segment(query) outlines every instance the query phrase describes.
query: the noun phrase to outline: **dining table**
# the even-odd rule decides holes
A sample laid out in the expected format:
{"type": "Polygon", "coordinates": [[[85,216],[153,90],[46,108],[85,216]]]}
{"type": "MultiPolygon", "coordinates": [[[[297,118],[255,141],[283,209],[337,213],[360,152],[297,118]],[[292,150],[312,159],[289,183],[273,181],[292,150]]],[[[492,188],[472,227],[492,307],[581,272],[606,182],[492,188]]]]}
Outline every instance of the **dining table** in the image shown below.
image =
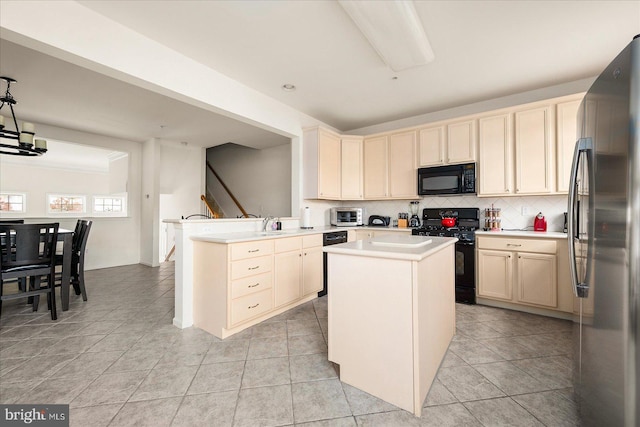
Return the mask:
{"type": "Polygon", "coordinates": [[[62,311],[68,311],[69,309],[71,273],[72,265],[71,266],[73,247],[73,240],[74,230],[59,228],[58,230],[56,252],[58,254],[62,253],[61,278],[61,293],[62,311]]]}

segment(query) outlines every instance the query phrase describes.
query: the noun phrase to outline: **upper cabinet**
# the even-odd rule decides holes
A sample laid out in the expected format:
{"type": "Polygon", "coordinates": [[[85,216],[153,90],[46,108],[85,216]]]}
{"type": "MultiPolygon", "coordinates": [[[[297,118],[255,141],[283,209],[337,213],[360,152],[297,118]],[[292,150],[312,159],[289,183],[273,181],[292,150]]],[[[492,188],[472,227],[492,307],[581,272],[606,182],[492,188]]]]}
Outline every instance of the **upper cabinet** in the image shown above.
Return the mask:
{"type": "Polygon", "coordinates": [[[580,103],[580,99],[568,102],[557,104],[556,124],[557,130],[556,134],[557,168],[556,176],[557,182],[557,192],[568,192],[570,175],[574,148],[577,140],[577,115],[580,103]]]}
{"type": "Polygon", "coordinates": [[[417,198],[416,145],[416,131],[410,131],[364,139],[363,147],[364,171],[364,199],[387,199],[391,198],[402,199],[417,198]]]}
{"type": "Polygon", "coordinates": [[[363,198],[363,137],[353,136],[343,136],[341,140],[341,198],[347,200],[357,200],[363,198]]]}
{"type": "Polygon", "coordinates": [[[391,135],[389,139],[389,196],[393,198],[413,198],[417,197],[417,182],[416,157],[416,131],[410,131],[391,135]]]}
{"type": "Polygon", "coordinates": [[[567,193],[570,169],[577,131],[577,112],[581,98],[579,94],[520,107],[501,110],[499,114],[481,117],[479,121],[479,135],[478,196],[536,195],[567,193]]]}
{"type": "Polygon", "coordinates": [[[475,162],[476,140],[476,120],[472,120],[456,121],[444,123],[438,125],[426,127],[418,130],[419,142],[419,167],[438,166],[452,164],[475,162]]]}
{"type": "Polygon", "coordinates": [[[479,119],[479,153],[478,178],[479,185],[477,189],[480,195],[502,196],[513,192],[513,164],[512,153],[513,149],[512,126],[512,115],[508,113],[479,119]]]}
{"type": "Polygon", "coordinates": [[[515,120],[515,149],[516,161],[515,165],[516,189],[516,194],[538,194],[551,192],[551,150],[552,146],[551,135],[551,106],[542,107],[518,111],[514,114],[515,120]]]}
{"type": "Polygon", "coordinates": [[[340,136],[321,128],[314,128],[303,131],[304,142],[305,176],[305,183],[304,192],[305,198],[324,199],[338,200],[341,196],[341,141],[340,136]]]}
{"type": "MultiPolygon", "coordinates": [[[[417,168],[477,162],[477,196],[498,197],[509,196],[559,194],[567,192],[570,169],[577,133],[577,114],[583,94],[576,94],[493,111],[373,136],[342,136],[321,128],[305,129],[303,142],[305,185],[304,197],[313,199],[354,200],[412,199],[417,197],[417,168]]],[[[588,104],[586,114],[593,115],[599,110],[597,128],[589,130],[599,135],[607,135],[610,143],[606,148],[608,153],[616,153],[619,148],[620,135],[610,135],[609,120],[617,106],[605,100],[588,104]]]]}
{"type": "Polygon", "coordinates": [[[363,163],[364,199],[378,199],[387,198],[389,194],[388,185],[388,136],[380,136],[373,138],[365,138],[363,144],[363,163]]]}

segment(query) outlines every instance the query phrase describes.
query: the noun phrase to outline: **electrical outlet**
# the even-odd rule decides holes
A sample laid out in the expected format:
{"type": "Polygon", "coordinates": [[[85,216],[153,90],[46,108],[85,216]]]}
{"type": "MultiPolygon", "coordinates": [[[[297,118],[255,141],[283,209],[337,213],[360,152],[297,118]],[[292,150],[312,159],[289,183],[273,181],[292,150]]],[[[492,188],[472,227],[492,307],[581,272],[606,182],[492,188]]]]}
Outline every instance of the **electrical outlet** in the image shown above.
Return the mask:
{"type": "Polygon", "coordinates": [[[524,216],[530,215],[530,210],[528,206],[522,206],[521,209],[521,215],[524,216]]]}
{"type": "Polygon", "coordinates": [[[209,233],[212,232],[212,227],[203,227],[202,231],[205,233],[209,233]]]}

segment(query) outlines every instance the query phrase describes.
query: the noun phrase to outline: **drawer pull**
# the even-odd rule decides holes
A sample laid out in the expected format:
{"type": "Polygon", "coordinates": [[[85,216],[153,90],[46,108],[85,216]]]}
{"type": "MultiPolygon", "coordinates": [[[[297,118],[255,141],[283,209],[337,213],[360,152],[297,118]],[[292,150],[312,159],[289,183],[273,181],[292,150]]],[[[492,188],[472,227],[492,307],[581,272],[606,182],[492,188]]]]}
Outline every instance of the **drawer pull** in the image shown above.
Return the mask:
{"type": "Polygon", "coordinates": [[[259,265],[254,267],[249,267],[248,270],[255,270],[259,268],[260,267],[259,265]]]}
{"type": "Polygon", "coordinates": [[[248,253],[255,253],[260,251],[260,249],[256,249],[252,250],[248,250],[248,253]]]}
{"type": "Polygon", "coordinates": [[[514,244],[508,243],[507,246],[512,247],[520,247],[523,245],[519,244],[514,244]]]}
{"type": "Polygon", "coordinates": [[[252,306],[248,306],[248,309],[252,309],[257,307],[261,304],[259,303],[256,304],[252,306]]]}
{"type": "Polygon", "coordinates": [[[260,283],[256,283],[252,285],[248,285],[248,288],[252,288],[256,287],[260,285],[260,283]]]}

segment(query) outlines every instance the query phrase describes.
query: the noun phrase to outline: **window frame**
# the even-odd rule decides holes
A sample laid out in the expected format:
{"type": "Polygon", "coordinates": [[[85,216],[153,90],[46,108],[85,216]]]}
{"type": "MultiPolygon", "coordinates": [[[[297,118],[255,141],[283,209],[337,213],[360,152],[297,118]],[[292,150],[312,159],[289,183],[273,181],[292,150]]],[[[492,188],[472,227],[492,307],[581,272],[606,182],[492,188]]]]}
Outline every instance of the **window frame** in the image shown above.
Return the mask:
{"type": "MultiPolygon", "coordinates": [[[[4,215],[25,214],[27,211],[27,193],[7,191],[2,191],[4,192],[0,192],[0,196],[7,196],[8,198],[12,196],[22,196],[22,211],[10,210],[0,210],[0,212],[4,217],[4,215]]],[[[12,203],[8,202],[9,206],[12,203]]]]}
{"type": "Polygon", "coordinates": [[[47,215],[58,216],[76,216],[80,215],[84,216],[87,212],[87,195],[83,194],[76,194],[54,193],[46,193],[46,209],[47,215]],[[82,211],[64,211],[60,212],[51,210],[51,199],[55,197],[60,198],[78,198],[82,199],[82,211]]]}
{"type": "Polygon", "coordinates": [[[92,198],[91,208],[92,216],[97,217],[128,217],[128,195],[93,195],[92,198]],[[96,199],[118,199],[121,201],[122,209],[121,211],[96,211],[96,199]]]}

